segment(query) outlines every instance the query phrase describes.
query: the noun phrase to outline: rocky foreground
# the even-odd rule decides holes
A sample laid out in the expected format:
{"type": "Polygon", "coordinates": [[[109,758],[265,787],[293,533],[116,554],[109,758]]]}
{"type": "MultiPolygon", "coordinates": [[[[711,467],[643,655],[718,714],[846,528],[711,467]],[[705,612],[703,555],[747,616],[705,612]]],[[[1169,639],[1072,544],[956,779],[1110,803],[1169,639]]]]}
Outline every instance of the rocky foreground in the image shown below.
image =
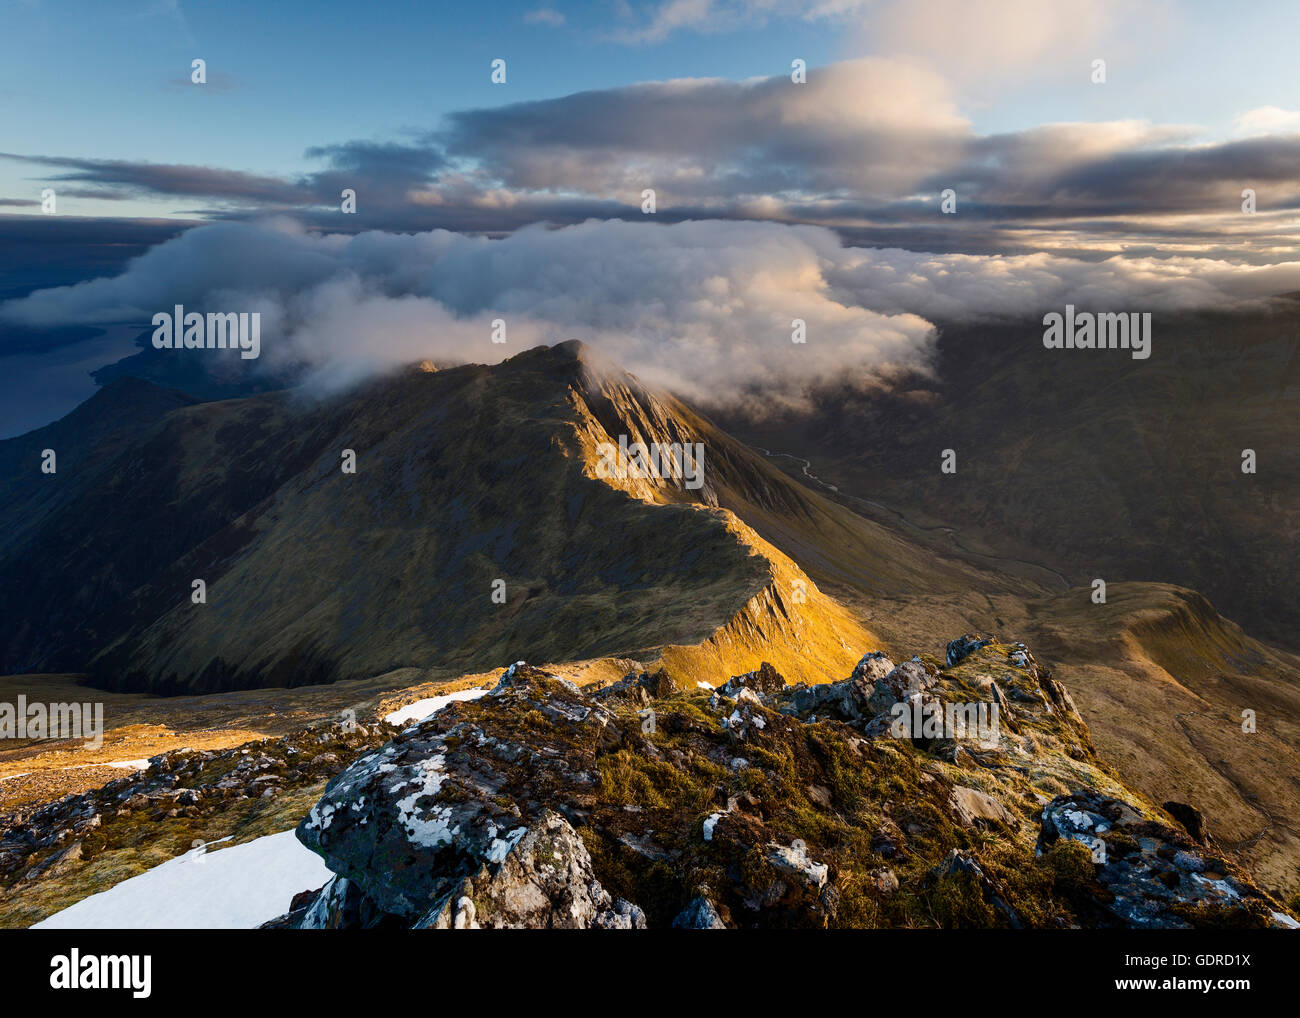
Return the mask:
{"type": "Polygon", "coordinates": [[[337,874],[325,887],[296,897],[291,912],[267,925],[298,928],[991,927],[1297,927],[1295,920],[1218,849],[1195,808],[1173,802],[1157,808],[1129,789],[1097,758],[1086,725],[1068,695],[1025,647],[963,637],[949,645],[945,662],[917,657],[896,666],[879,652],[865,656],[848,679],[827,685],[789,686],[769,664],[714,689],[682,688],[667,673],[631,674],[611,686],[586,690],[521,662],[508,669],[492,692],[477,701],[454,703],[358,759],[331,781],[296,833],[337,874]]]}

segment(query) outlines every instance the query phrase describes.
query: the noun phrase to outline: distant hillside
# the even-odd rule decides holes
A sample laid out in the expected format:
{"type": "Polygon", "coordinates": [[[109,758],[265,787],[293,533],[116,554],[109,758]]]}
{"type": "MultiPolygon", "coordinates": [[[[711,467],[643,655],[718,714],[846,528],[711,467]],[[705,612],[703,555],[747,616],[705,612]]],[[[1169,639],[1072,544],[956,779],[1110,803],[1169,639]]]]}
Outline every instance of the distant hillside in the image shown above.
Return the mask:
{"type": "MultiPolygon", "coordinates": [[[[931,544],[956,553],[962,548],[1040,564],[1081,585],[1096,579],[1168,582],[1198,590],[1250,632],[1300,649],[1300,541],[1300,310],[1283,301],[1248,314],[1156,315],[1151,359],[1137,362],[1121,351],[1045,350],[1039,323],[942,327],[934,378],[911,377],[894,389],[865,391],[847,388],[822,395],[812,415],[753,423],[723,419],[729,432],[766,448],[807,458],[815,475],[845,493],[884,504],[918,527],[932,527],[931,544]],[[940,473],[943,449],[957,452],[957,474],[940,473]],[[1254,449],[1259,472],[1242,474],[1242,449],[1254,449]],[[941,527],[957,528],[953,539],[941,527]]],[[[852,502],[856,510],[897,522],[893,514],[852,502]]]]}

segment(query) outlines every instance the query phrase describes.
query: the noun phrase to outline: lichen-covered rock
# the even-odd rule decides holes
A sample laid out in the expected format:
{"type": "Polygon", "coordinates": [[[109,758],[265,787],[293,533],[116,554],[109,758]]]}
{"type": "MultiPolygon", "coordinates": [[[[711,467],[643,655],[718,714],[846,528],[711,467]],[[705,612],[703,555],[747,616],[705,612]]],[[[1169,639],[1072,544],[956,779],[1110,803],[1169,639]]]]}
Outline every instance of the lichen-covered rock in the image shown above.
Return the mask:
{"type": "Polygon", "coordinates": [[[569,823],[557,813],[546,810],[498,862],[486,862],[476,874],[462,878],[413,927],[418,929],[487,928],[644,929],[645,913],[627,901],[612,899],[595,877],[587,848],[569,823]]]}
{"type": "Polygon", "coordinates": [[[852,679],[864,680],[871,683],[889,674],[896,667],[891,659],[884,653],[880,651],[872,651],[864,655],[857,663],[850,677],[852,679]]]}
{"type": "Polygon", "coordinates": [[[767,847],[767,857],[774,867],[786,874],[790,875],[818,889],[825,886],[829,868],[808,858],[806,844],[801,840],[797,839],[788,846],[772,844],[767,847]]]}
{"type": "Polygon", "coordinates": [[[602,701],[615,699],[638,706],[646,706],[654,700],[670,696],[679,690],[677,683],[667,671],[661,668],[654,673],[631,671],[618,681],[594,691],[590,694],[596,699],[602,701]]]}
{"type": "Polygon", "coordinates": [[[1204,855],[1200,846],[1184,833],[1158,821],[1147,818],[1126,802],[1095,792],[1078,792],[1057,797],[1044,808],[1038,844],[1040,853],[1063,841],[1077,842],[1087,850],[1095,868],[1095,879],[1105,893],[1097,897],[1100,904],[1123,925],[1141,928],[1188,928],[1196,925],[1281,926],[1286,924],[1272,918],[1273,904],[1225,858],[1204,855]]]}
{"type": "Polygon", "coordinates": [[[981,639],[970,634],[966,634],[950,642],[946,645],[946,663],[948,667],[954,667],[975,651],[992,643],[992,639],[981,639]]]}
{"type": "Polygon", "coordinates": [[[717,688],[717,692],[728,697],[736,697],[742,688],[749,689],[761,698],[780,693],[788,686],[785,680],[769,662],[762,662],[760,669],[729,678],[728,682],[717,688]]]}
{"type": "Polygon", "coordinates": [[[361,895],[359,889],[344,877],[334,876],[307,905],[295,926],[302,929],[340,929],[360,926],[361,895]]]}
{"type": "Polygon", "coordinates": [[[1013,814],[1008,810],[995,798],[976,789],[963,786],[954,786],[951,798],[953,809],[961,823],[966,827],[987,826],[999,824],[1014,827],[1017,822],[1013,814]]]}
{"type": "Polygon", "coordinates": [[[717,908],[705,895],[695,897],[674,919],[672,926],[679,929],[698,929],[715,930],[728,928],[717,908]]]}
{"type": "Polygon", "coordinates": [[[613,716],[570,684],[522,663],[512,665],[487,699],[508,702],[537,716],[537,739],[495,740],[469,722],[457,723],[472,705],[456,702],[430,720],[407,729],[380,750],[361,759],[329,783],[322,798],[296,830],[300,841],[323,856],[329,868],[356,883],[367,898],[387,913],[415,920],[443,900],[462,879],[478,872],[485,863],[501,864],[546,807],[527,793],[515,799],[509,791],[525,792],[524,777],[535,787],[551,782],[566,789],[568,805],[579,803],[594,779],[570,768],[575,759],[583,759],[609,731],[613,716]],[[567,758],[553,749],[566,741],[579,752],[567,758]]]}
{"type": "Polygon", "coordinates": [[[883,656],[867,655],[843,682],[760,692],[766,681],[736,683],[733,697],[713,689],[677,689],[653,700],[655,725],[643,726],[641,693],[651,695],[640,673],[591,694],[521,662],[511,666],[488,697],[449,704],[335,778],[299,829],[300,840],[320,853],[339,878],[308,903],[294,903],[317,924],[449,928],[536,926],[725,928],[910,926],[1021,927],[1278,924],[1293,920],[1226,860],[1211,856],[1135,794],[1122,800],[1123,787],[1097,758],[1082,718],[1026,648],[993,643],[974,648],[952,669],[919,657],[892,668],[883,656]],[[998,708],[994,738],[898,738],[876,723],[891,714],[873,709],[902,700],[950,708],[998,708]],[[1106,861],[1094,865],[1087,839],[1105,838],[1106,861]],[[1035,820],[1042,824],[1037,847],[1028,842],[1035,820]]]}
{"type": "Polygon", "coordinates": [[[939,677],[936,669],[914,657],[898,665],[887,674],[876,680],[866,704],[868,714],[872,716],[890,712],[895,704],[904,703],[919,695],[925,694],[938,683],[939,677]]]}

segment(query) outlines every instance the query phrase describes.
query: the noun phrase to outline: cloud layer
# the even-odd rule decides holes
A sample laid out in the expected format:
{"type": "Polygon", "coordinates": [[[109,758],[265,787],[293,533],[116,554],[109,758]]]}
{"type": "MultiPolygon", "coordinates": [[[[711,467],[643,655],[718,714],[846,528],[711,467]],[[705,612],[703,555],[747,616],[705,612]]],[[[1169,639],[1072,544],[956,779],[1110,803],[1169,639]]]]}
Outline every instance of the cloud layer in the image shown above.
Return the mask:
{"type": "Polygon", "coordinates": [[[1004,257],[845,247],[835,233],[819,227],[708,220],[670,225],[598,220],[555,230],[533,225],[500,240],[453,233],[318,235],[285,221],[204,225],[152,248],[115,277],[44,290],[0,307],[0,318],[27,327],[139,321],[179,303],[198,311],[261,311],[263,356],[254,369],[297,372],[309,387],[332,390],[413,360],[494,362],[538,344],[583,339],[646,379],[705,405],[797,405],[824,382],[869,378],[884,369],[925,366],[935,322],[1008,314],[1035,317],[1069,303],[1092,310],[1155,311],[1227,306],[1251,297],[1300,288],[1300,262],[1257,268],[1199,259],[1116,258],[1091,262],[1045,254],[1004,257]],[[806,322],[806,343],[791,342],[793,320],[806,322]],[[492,343],[492,322],[505,321],[507,343],[492,343]]]}
{"type": "MultiPolygon", "coordinates": [[[[1300,204],[1300,116],[1268,106],[1241,113],[1234,138],[1206,143],[1200,127],[1132,120],[1050,124],[999,134],[977,134],[963,112],[962,91],[941,58],[949,36],[941,32],[927,51],[913,19],[880,19],[878,32],[917,52],[909,57],[872,56],[809,69],[802,85],[783,75],[742,81],[696,78],[628,85],[450,114],[438,127],[396,142],[353,140],[315,146],[304,153],[318,168],[291,179],[222,168],[2,152],[0,156],[41,167],[43,178],[65,193],[184,199],[190,214],[239,220],[287,212],[316,228],[334,231],[444,229],[502,234],[532,223],[577,224],[591,217],[641,219],[642,191],[655,189],[658,220],[735,219],[825,225],[853,242],[972,252],[1114,253],[1159,247],[1163,252],[1265,262],[1295,243],[1290,219],[1300,204]],[[939,213],[939,193],[949,187],[957,193],[957,215],[939,213]],[[345,187],[356,191],[357,215],[344,215],[338,206],[345,187]],[[1257,214],[1243,216],[1241,191],[1257,192],[1257,214]]],[[[1006,54],[979,51],[980,62],[1012,67],[1053,57],[1060,30],[999,0],[993,6],[1018,26],[1019,36],[995,33],[1006,54]]],[[[943,0],[929,5],[963,22],[978,15],[943,0]]],[[[835,13],[835,3],[808,8],[835,13]]],[[[710,17],[728,8],[705,5],[710,17]]]]}

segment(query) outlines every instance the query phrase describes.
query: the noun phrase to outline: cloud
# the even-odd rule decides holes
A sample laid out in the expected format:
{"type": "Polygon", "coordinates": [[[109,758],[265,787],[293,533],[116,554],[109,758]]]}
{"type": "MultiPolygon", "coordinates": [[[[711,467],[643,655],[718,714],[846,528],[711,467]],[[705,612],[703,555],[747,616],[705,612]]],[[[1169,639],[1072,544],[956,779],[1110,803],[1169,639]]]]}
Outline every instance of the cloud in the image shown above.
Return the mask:
{"type": "Polygon", "coordinates": [[[883,197],[908,191],[930,168],[959,157],[971,133],[939,74],[909,64],[873,58],[843,62],[811,71],[806,84],[796,85],[786,76],[735,82],[719,79],[684,79],[574,94],[566,97],[452,114],[445,129],[434,136],[450,156],[475,162],[483,180],[518,189],[571,193],[638,201],[642,188],[654,187],[670,200],[734,201],[762,197],[798,198],[828,192],[883,197]]]}
{"type": "Polygon", "coordinates": [[[1300,133],[1300,111],[1287,110],[1271,105],[1256,108],[1242,112],[1234,118],[1234,129],[1239,135],[1253,136],[1300,133]]]}
{"type": "Polygon", "coordinates": [[[596,220],[556,230],[534,225],[497,241],[453,233],[318,235],[281,222],[203,225],[135,258],[119,276],[36,292],[0,307],[0,318],[28,327],[140,321],[179,302],[192,310],[259,310],[263,315],[261,370],[296,373],[309,387],[329,391],[412,360],[493,362],[537,344],[580,338],[645,378],[706,406],[798,405],[822,384],[901,367],[925,368],[935,322],[1012,314],[1036,317],[1069,303],[1093,309],[1160,311],[1229,306],[1246,298],[1300,288],[1300,263],[1254,268],[1190,258],[1114,258],[1094,263],[1054,255],[980,256],[846,247],[826,228],[709,220],[671,225],[596,220]],[[490,342],[493,320],[507,322],[507,344],[490,342]],[[806,343],[791,342],[793,319],[806,322],[806,343]]]}
{"type": "Polygon", "coordinates": [[[565,15],[551,8],[545,6],[525,12],[523,19],[525,23],[545,25],[552,27],[559,27],[565,24],[565,15]]]}
{"type": "Polygon", "coordinates": [[[200,196],[213,199],[295,205],[313,199],[311,192],[300,185],[278,178],[210,167],[40,155],[25,155],[0,151],[0,158],[49,167],[62,171],[45,178],[53,182],[75,182],[131,188],[143,193],[169,195],[200,196]]]}
{"type": "MultiPolygon", "coordinates": [[[[1014,79],[1071,74],[1084,82],[1092,58],[1118,57],[1116,36],[1137,22],[1151,30],[1159,8],[1145,0],[1011,0],[891,0],[876,7],[861,21],[864,42],[876,52],[915,59],[939,70],[952,81],[982,93],[991,85],[1014,79]]],[[[1143,36],[1149,40],[1155,31],[1145,31],[1143,36]]]]}
{"type": "MultiPolygon", "coordinates": [[[[975,133],[945,76],[933,67],[906,59],[873,57],[810,68],[804,85],[784,75],[743,81],[697,78],[638,84],[451,114],[438,128],[397,141],[355,140],[313,147],[304,154],[320,166],[293,179],[211,167],[10,154],[53,173],[53,182],[114,189],[114,193],[198,199],[185,213],[227,219],[291,212],[313,228],[336,231],[449,229],[502,235],[530,223],[575,224],[593,217],[641,220],[642,191],[656,190],[657,220],[730,219],[825,225],[854,241],[931,250],[1020,253],[1036,249],[1103,255],[1162,244],[1172,253],[1236,254],[1242,260],[1264,261],[1292,243],[1285,213],[1300,206],[1300,133],[1257,133],[1289,125],[1292,113],[1274,108],[1250,111],[1239,120],[1244,137],[1206,144],[1198,127],[1133,120],[1050,124],[988,136],[975,133]],[[1258,190],[1260,214],[1243,218],[1239,195],[1246,186],[1258,190]],[[958,215],[940,216],[937,195],[947,187],[957,191],[958,215]],[[342,215],[338,206],[343,188],[357,191],[357,215],[342,215]]],[[[1023,52],[1039,52],[1033,32],[1023,52]]]]}
{"type": "Polygon", "coordinates": [[[713,33],[763,25],[774,19],[799,19],[807,21],[833,20],[844,21],[857,19],[872,7],[873,0],[666,0],[634,6],[624,0],[616,5],[625,24],[606,34],[610,40],[632,45],[659,43],[680,32],[713,33]]]}

